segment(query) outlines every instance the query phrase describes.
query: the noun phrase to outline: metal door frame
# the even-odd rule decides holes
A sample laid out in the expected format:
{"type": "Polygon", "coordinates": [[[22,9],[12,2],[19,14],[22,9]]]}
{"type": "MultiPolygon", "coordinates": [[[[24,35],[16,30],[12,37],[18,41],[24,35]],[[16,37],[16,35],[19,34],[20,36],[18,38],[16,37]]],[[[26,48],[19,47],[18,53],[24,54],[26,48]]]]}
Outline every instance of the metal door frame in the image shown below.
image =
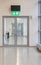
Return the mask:
{"type": "MultiPolygon", "coordinates": [[[[2,27],[3,28],[2,31],[3,33],[2,33],[2,37],[3,37],[3,48],[5,45],[6,47],[29,47],[29,16],[4,16],[2,17],[2,27]],[[17,18],[27,18],[27,45],[17,45],[17,39],[16,39],[16,45],[6,45],[4,44],[4,18],[15,18],[15,21],[17,25],[17,22],[16,22],[17,21],[17,18]]],[[[16,28],[17,28],[17,27],[16,28]]],[[[17,29],[16,29],[17,30],[17,29]]]]}

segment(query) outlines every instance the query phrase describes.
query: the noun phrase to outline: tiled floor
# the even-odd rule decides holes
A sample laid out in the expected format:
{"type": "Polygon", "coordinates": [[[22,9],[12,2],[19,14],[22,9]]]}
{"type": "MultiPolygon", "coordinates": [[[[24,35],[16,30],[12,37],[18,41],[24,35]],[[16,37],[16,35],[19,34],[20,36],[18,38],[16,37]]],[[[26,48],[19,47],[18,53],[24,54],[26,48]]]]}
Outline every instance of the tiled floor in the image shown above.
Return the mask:
{"type": "Polygon", "coordinates": [[[16,47],[18,48],[14,47],[3,47],[5,48],[1,47],[0,48],[0,65],[41,65],[41,53],[40,53],[35,49],[37,48],[33,48],[29,47],[31,48],[25,47],[16,47]]]}

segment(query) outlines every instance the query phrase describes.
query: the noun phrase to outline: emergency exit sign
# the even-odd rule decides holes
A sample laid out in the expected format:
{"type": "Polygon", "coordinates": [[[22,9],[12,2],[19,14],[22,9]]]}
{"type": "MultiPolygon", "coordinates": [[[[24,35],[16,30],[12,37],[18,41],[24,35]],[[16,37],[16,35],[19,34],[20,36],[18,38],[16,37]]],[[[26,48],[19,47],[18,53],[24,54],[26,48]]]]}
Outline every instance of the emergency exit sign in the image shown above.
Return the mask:
{"type": "Polygon", "coordinates": [[[20,5],[11,5],[11,12],[12,16],[19,16],[20,14],[20,5]]]}

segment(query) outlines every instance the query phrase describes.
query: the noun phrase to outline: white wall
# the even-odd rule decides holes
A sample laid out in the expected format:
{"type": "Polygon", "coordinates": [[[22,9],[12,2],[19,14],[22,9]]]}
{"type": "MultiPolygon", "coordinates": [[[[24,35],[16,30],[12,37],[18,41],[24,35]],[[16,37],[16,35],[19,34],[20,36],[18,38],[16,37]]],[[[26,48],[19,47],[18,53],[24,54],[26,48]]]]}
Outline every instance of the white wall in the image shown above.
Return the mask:
{"type": "Polygon", "coordinates": [[[32,8],[32,13],[31,11],[32,19],[31,21],[30,19],[30,28],[29,26],[30,32],[30,39],[29,43],[30,41],[30,46],[36,46],[38,43],[38,3],[36,2],[32,8]]]}
{"type": "MultiPolygon", "coordinates": [[[[30,8],[34,5],[33,4],[38,0],[0,0],[0,45],[1,47],[3,42],[2,41],[2,24],[3,20],[2,22],[2,16],[6,16],[4,15],[9,16],[11,15],[10,8],[11,5],[17,5],[17,4],[21,5],[21,14],[19,15],[23,16],[21,15],[26,16],[28,16],[29,14],[29,16],[33,14],[30,12],[34,11],[30,8]]],[[[33,22],[34,18],[29,24],[30,24],[30,45],[35,45],[37,42],[37,36],[39,36],[35,34],[37,34],[37,26],[36,26],[37,22],[33,22]],[[35,26],[36,28],[34,28],[34,24],[35,26]],[[33,33],[32,34],[32,32],[33,32],[33,33]],[[33,35],[33,36],[32,37],[32,35],[33,35]],[[34,37],[34,35],[35,35],[35,36],[34,37]]]]}

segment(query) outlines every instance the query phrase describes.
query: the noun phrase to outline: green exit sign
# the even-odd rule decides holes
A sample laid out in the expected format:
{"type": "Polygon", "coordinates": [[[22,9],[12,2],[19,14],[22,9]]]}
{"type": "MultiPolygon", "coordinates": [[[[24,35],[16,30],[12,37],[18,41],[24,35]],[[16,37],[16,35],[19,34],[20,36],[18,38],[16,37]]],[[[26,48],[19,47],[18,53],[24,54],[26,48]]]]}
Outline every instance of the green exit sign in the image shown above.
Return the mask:
{"type": "Polygon", "coordinates": [[[19,16],[20,15],[20,11],[11,11],[12,16],[19,16]]]}

